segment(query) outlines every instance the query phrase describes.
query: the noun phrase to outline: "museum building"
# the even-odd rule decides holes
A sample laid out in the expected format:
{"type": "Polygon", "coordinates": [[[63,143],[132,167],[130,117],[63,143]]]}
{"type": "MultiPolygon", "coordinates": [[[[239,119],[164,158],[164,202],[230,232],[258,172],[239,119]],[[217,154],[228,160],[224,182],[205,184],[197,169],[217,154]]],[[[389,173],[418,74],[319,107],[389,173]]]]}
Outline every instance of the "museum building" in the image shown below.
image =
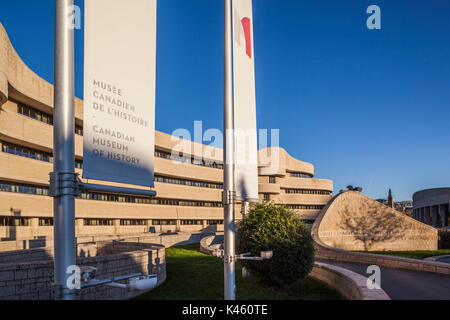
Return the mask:
{"type": "MultiPolygon", "coordinates": [[[[23,62],[15,51],[2,25],[0,24],[0,228],[0,240],[16,240],[53,236],[53,200],[49,195],[49,174],[53,169],[53,86],[32,72],[23,62]]],[[[96,192],[82,193],[76,200],[76,235],[121,234],[132,234],[146,232],[173,232],[182,231],[191,232],[220,229],[223,222],[222,194],[223,182],[223,153],[221,149],[213,149],[208,159],[195,160],[202,157],[207,146],[184,141],[192,151],[189,157],[173,157],[172,150],[181,140],[168,134],[155,131],[155,189],[158,195],[152,199],[138,196],[96,192]]],[[[293,158],[282,148],[259,150],[260,158],[262,153],[275,156],[277,165],[259,164],[259,196],[261,201],[269,201],[289,207],[308,223],[312,223],[317,215],[332,197],[333,185],[332,180],[314,179],[314,165],[293,158]]],[[[83,101],[75,98],[75,170],[82,177],[83,161],[83,101]]],[[[240,205],[236,206],[236,220],[241,219],[240,205]]],[[[106,182],[90,180],[89,182],[101,184],[106,182]]],[[[109,185],[124,186],[115,182],[109,185]]]]}

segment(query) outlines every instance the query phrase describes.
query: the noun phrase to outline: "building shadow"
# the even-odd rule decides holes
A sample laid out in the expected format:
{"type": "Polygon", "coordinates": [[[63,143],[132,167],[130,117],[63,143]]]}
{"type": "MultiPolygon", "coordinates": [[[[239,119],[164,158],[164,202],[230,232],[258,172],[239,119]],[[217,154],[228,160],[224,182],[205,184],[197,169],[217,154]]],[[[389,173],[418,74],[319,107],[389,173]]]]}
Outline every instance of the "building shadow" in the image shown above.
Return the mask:
{"type": "Polygon", "coordinates": [[[0,241],[13,241],[17,240],[17,227],[15,224],[15,222],[16,218],[20,218],[21,214],[21,210],[15,210],[15,209],[11,207],[10,209],[11,215],[12,220],[8,223],[10,224],[7,229],[8,231],[8,237],[2,238],[1,237],[0,241]],[[11,224],[12,222],[12,226],[11,224]]]}

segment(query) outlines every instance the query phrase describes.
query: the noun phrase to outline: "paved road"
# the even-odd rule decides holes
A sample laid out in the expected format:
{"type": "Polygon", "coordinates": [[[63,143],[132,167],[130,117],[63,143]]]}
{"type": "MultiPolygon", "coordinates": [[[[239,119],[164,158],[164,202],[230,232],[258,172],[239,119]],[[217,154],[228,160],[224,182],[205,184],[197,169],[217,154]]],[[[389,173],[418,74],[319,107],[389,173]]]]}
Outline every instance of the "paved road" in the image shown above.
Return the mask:
{"type": "MultiPolygon", "coordinates": [[[[410,270],[381,267],[381,288],[390,296],[392,300],[450,300],[450,275],[442,275],[433,273],[414,271],[410,270]]],[[[345,268],[366,277],[370,276],[366,272],[368,264],[364,264],[326,260],[319,260],[317,261],[345,268]]]]}

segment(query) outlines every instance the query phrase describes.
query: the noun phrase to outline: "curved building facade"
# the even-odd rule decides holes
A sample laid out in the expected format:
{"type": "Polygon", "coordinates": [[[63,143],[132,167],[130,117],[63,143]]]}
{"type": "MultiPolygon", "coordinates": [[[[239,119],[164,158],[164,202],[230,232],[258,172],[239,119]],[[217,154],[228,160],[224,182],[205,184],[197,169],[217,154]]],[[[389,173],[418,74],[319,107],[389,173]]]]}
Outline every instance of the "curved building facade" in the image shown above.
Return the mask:
{"type": "Polygon", "coordinates": [[[283,204],[297,212],[305,221],[312,223],[320,211],[332,198],[333,186],[333,181],[324,179],[314,179],[314,167],[312,164],[298,160],[292,157],[282,148],[268,148],[259,151],[259,191],[261,200],[272,201],[278,204],[283,204]],[[271,164],[264,165],[264,159],[272,159],[271,164]]]}
{"type": "MultiPolygon", "coordinates": [[[[14,240],[53,235],[53,201],[49,195],[49,174],[53,169],[53,86],[32,72],[22,61],[15,51],[2,25],[0,24],[0,236],[0,240],[14,240]]],[[[158,196],[154,199],[103,193],[83,193],[76,201],[76,233],[80,235],[103,234],[129,234],[147,232],[187,231],[218,230],[223,223],[222,192],[223,182],[222,149],[208,150],[210,158],[196,164],[192,159],[203,156],[195,152],[201,152],[206,146],[186,141],[191,149],[191,160],[173,159],[171,153],[173,147],[180,143],[180,139],[164,133],[155,131],[155,188],[158,196]]],[[[259,152],[278,152],[276,170],[261,164],[259,168],[259,198],[292,207],[304,220],[312,220],[331,198],[333,188],[332,181],[314,179],[314,165],[294,159],[283,149],[266,149],[259,152]]],[[[81,176],[83,165],[83,101],[75,98],[75,116],[76,120],[75,139],[76,172],[81,176]]],[[[236,209],[236,218],[241,219],[239,204],[236,209]]],[[[102,184],[106,182],[89,180],[89,182],[102,184]]],[[[109,183],[117,186],[121,184],[109,183]]]]}
{"type": "Polygon", "coordinates": [[[434,188],[432,189],[428,189],[416,192],[413,196],[413,216],[415,219],[432,226],[437,227],[445,228],[449,227],[450,219],[449,207],[450,205],[450,188],[434,188]]]}

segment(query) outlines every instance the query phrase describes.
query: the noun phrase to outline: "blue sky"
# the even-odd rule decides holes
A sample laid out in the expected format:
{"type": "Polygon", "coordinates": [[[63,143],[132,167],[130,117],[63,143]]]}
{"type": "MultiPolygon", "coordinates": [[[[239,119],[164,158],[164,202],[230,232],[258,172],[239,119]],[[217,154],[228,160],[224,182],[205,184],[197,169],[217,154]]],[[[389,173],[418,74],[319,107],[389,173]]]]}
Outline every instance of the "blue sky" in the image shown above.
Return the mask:
{"type": "MultiPolygon", "coordinates": [[[[257,115],[259,128],[280,128],[280,143],[292,156],[314,164],[317,178],[328,178],[334,180],[336,192],[349,184],[363,187],[365,194],[375,198],[386,197],[388,188],[392,188],[394,197],[399,200],[411,199],[413,193],[421,189],[450,185],[450,0],[409,1],[353,0],[253,0],[254,15],[257,115]],[[368,30],[366,26],[366,8],[374,3],[381,8],[382,30],[368,30]]],[[[222,128],[222,0],[159,0],[158,8],[156,129],[169,133],[178,128],[193,130],[194,121],[202,119],[204,128],[222,128]]],[[[17,52],[29,67],[46,80],[53,82],[53,0],[5,0],[0,11],[0,21],[6,29],[17,52]]],[[[76,96],[83,97],[83,31],[76,31],[76,96]]],[[[81,7],[84,2],[75,0],[81,7]]]]}

